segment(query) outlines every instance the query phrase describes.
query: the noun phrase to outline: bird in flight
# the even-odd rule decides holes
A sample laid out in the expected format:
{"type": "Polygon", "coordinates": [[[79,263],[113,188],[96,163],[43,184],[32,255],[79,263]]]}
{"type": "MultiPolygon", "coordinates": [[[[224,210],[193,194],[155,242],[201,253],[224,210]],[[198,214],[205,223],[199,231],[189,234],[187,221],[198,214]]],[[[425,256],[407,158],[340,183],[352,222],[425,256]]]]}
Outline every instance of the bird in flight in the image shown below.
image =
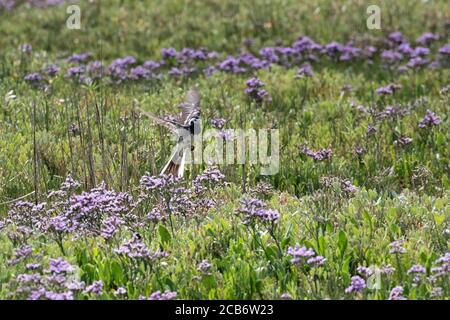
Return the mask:
{"type": "Polygon", "coordinates": [[[190,89],[187,93],[184,101],[178,106],[181,110],[181,112],[174,120],[170,119],[164,119],[156,116],[138,107],[140,111],[154,122],[165,127],[178,136],[178,141],[170,158],[162,170],[160,174],[171,174],[180,178],[183,178],[186,156],[188,151],[193,150],[194,146],[192,143],[194,135],[196,133],[200,120],[200,95],[196,89],[190,89]]]}

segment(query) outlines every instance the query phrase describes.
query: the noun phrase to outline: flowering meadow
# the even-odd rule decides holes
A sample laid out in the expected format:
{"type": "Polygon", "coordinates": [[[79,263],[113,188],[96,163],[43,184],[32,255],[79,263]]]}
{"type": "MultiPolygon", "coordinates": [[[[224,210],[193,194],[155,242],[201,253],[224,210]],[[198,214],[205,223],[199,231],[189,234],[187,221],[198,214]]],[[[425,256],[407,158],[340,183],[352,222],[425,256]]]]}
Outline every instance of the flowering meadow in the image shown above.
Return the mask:
{"type": "Polygon", "coordinates": [[[372,1],[381,8],[381,30],[367,29],[366,0],[190,1],[175,0],[153,1],[77,1],[81,14],[80,30],[66,26],[68,1],[32,1],[0,0],[0,299],[131,299],[160,300],[185,299],[330,299],[421,300],[450,298],[450,21],[448,1],[372,1]],[[230,129],[279,129],[279,171],[272,175],[260,175],[260,164],[188,164],[183,178],[159,173],[171,154],[174,143],[169,132],[140,113],[141,109],[171,120],[188,89],[195,86],[200,94],[202,127],[219,129],[221,140],[233,141],[230,129]]]}

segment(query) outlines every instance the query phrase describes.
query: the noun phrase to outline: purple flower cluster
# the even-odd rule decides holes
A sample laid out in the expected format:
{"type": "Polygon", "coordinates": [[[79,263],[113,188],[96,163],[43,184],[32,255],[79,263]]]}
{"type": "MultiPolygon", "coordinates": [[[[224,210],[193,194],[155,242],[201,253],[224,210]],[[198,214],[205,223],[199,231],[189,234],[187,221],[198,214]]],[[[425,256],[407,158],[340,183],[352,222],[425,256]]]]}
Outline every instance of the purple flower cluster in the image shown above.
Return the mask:
{"type": "Polygon", "coordinates": [[[168,291],[161,293],[161,291],[157,291],[153,293],[152,293],[149,298],[147,298],[144,296],[139,296],[139,300],[173,300],[176,298],[177,294],[176,292],[168,291]]]}
{"type": "Polygon", "coordinates": [[[382,95],[389,95],[393,94],[397,91],[402,88],[402,86],[397,84],[390,84],[384,87],[381,87],[377,89],[377,94],[382,95]]]}
{"type": "Polygon", "coordinates": [[[23,201],[19,201],[13,204],[6,218],[2,223],[6,226],[12,226],[8,234],[13,243],[25,242],[31,235],[40,233],[49,234],[62,246],[62,240],[64,236],[71,234],[76,237],[85,236],[102,236],[106,239],[110,238],[123,226],[132,229],[139,228],[145,220],[132,212],[136,205],[131,195],[113,190],[107,190],[105,184],[88,192],[75,193],[80,184],[69,175],[61,185],[60,190],[50,191],[47,195],[48,201],[37,205],[23,201]]]}
{"type": "Polygon", "coordinates": [[[428,109],[425,116],[419,124],[419,128],[421,128],[421,129],[429,127],[430,128],[434,126],[438,126],[439,125],[441,121],[440,117],[435,114],[435,113],[428,109]]]}
{"type": "Polygon", "coordinates": [[[245,92],[250,98],[260,104],[263,100],[268,98],[268,93],[265,89],[261,89],[266,85],[262,81],[255,77],[252,78],[246,81],[247,89],[246,87],[245,92]]]}
{"type": "Polygon", "coordinates": [[[389,253],[392,254],[402,254],[406,253],[406,249],[403,246],[404,241],[400,240],[398,240],[389,244],[389,249],[390,247],[389,253]]]}
{"type": "Polygon", "coordinates": [[[321,266],[326,260],[325,258],[319,255],[316,255],[315,251],[311,248],[308,249],[304,246],[300,247],[299,245],[296,245],[296,247],[289,247],[287,251],[288,255],[292,256],[291,263],[297,265],[301,263],[306,261],[307,264],[313,266],[321,266]]]}
{"type": "Polygon", "coordinates": [[[324,161],[328,161],[332,159],[332,157],[333,153],[331,149],[322,149],[317,151],[313,151],[306,146],[305,145],[302,149],[302,153],[303,153],[314,160],[319,162],[324,161]]]}
{"type": "Polygon", "coordinates": [[[100,280],[93,282],[92,284],[86,287],[86,289],[82,292],[85,294],[101,295],[103,292],[103,282],[100,280]]]}
{"type": "Polygon", "coordinates": [[[351,282],[350,286],[345,289],[345,292],[348,293],[360,292],[363,291],[366,286],[366,283],[364,279],[359,276],[354,276],[351,278],[351,282]]]}
{"type": "Polygon", "coordinates": [[[197,270],[204,275],[210,275],[211,273],[212,265],[205,259],[206,260],[202,260],[202,262],[198,264],[197,270]]]}
{"type": "Polygon", "coordinates": [[[308,77],[312,77],[314,74],[312,70],[312,68],[310,64],[309,63],[305,63],[300,67],[298,69],[295,77],[297,78],[308,77]]]}
{"type": "Polygon", "coordinates": [[[132,259],[149,259],[150,255],[150,251],[141,239],[140,234],[139,236],[136,232],[130,240],[121,245],[118,249],[114,249],[117,254],[124,255],[132,259]]]}
{"type": "MultiPolygon", "coordinates": [[[[196,76],[203,73],[208,77],[218,71],[236,73],[253,73],[260,69],[268,69],[274,64],[289,68],[298,67],[296,77],[313,77],[312,64],[329,61],[333,63],[342,63],[360,61],[365,61],[369,65],[374,63],[378,55],[387,67],[402,72],[427,66],[431,68],[443,68],[448,66],[449,44],[443,45],[433,59],[432,47],[427,48],[442,37],[431,33],[425,33],[416,40],[418,46],[411,45],[401,33],[393,32],[387,38],[383,45],[379,47],[368,45],[356,48],[353,41],[342,44],[335,41],[322,45],[305,36],[300,37],[289,46],[278,45],[271,47],[262,47],[256,55],[245,50],[237,55],[229,55],[222,60],[217,52],[204,49],[183,48],[179,52],[174,48],[162,48],[161,53],[161,60],[147,60],[140,64],[134,56],[127,56],[113,60],[104,71],[102,61],[90,61],[93,57],[92,52],[75,53],[66,58],[65,63],[69,66],[64,66],[66,76],[82,83],[88,83],[93,79],[99,79],[103,77],[114,83],[121,83],[127,81],[157,81],[162,80],[165,74],[175,78],[196,76]]],[[[261,102],[265,99],[270,100],[267,91],[261,88],[264,85],[255,78],[249,80],[246,91],[253,100],[261,102]]],[[[31,73],[27,79],[33,85],[42,84],[44,77],[38,73],[31,73]]],[[[50,76],[55,76],[60,72],[60,68],[56,66],[44,68],[44,72],[50,76]]],[[[388,86],[379,88],[378,93],[383,95],[392,94],[395,88],[388,86]]],[[[23,52],[32,51],[27,49],[23,52]]]]}
{"type": "Polygon", "coordinates": [[[1,0],[0,3],[0,10],[3,9],[7,11],[12,11],[18,7],[20,5],[25,3],[29,6],[42,9],[46,8],[63,4],[66,0],[28,0],[24,1],[14,0],[1,0]]]}
{"type": "Polygon", "coordinates": [[[225,120],[227,119],[220,118],[216,118],[211,120],[211,125],[215,128],[221,130],[225,125],[227,121],[225,120]]]}
{"type": "Polygon", "coordinates": [[[402,296],[403,294],[403,287],[399,286],[395,286],[391,291],[389,296],[389,300],[406,300],[406,298],[402,296]]]}
{"type": "Polygon", "coordinates": [[[15,250],[15,257],[12,259],[7,261],[8,264],[11,265],[15,265],[30,257],[31,257],[32,253],[33,250],[31,246],[27,245],[20,247],[15,250]]]}
{"type": "Polygon", "coordinates": [[[18,297],[26,298],[30,300],[73,300],[75,294],[81,291],[85,286],[84,282],[79,282],[73,278],[74,268],[67,261],[62,258],[50,259],[48,268],[40,272],[36,272],[40,267],[39,263],[27,264],[27,270],[35,272],[34,273],[29,273],[19,274],[16,278],[12,280],[11,285],[15,287],[15,294],[18,297]]]}
{"type": "Polygon", "coordinates": [[[443,278],[447,277],[450,273],[450,252],[447,252],[441,257],[436,260],[435,263],[438,266],[431,268],[432,275],[429,279],[433,282],[439,278],[443,278]]]}
{"type": "Polygon", "coordinates": [[[399,146],[404,147],[411,144],[413,140],[412,138],[403,136],[399,138],[394,142],[394,143],[399,146]]]}
{"type": "Polygon", "coordinates": [[[120,255],[123,255],[131,259],[143,259],[152,261],[156,261],[168,257],[168,253],[162,251],[158,251],[151,253],[147,246],[142,240],[139,234],[135,233],[130,240],[125,242],[117,249],[115,249],[115,252],[120,255]]]}
{"type": "Polygon", "coordinates": [[[203,173],[197,176],[193,181],[193,183],[196,193],[199,194],[206,191],[206,187],[210,187],[209,188],[218,186],[224,181],[225,177],[218,167],[214,166],[213,166],[206,168],[203,173]]]}
{"type": "Polygon", "coordinates": [[[360,266],[357,268],[357,272],[361,275],[365,277],[369,277],[374,274],[391,275],[396,270],[390,265],[383,265],[380,267],[373,267],[375,266],[370,267],[360,266]]]}
{"type": "Polygon", "coordinates": [[[248,198],[241,200],[241,207],[237,209],[237,213],[243,215],[243,224],[248,225],[255,222],[258,222],[274,224],[278,223],[280,216],[279,212],[276,210],[267,208],[267,205],[261,200],[254,198],[248,198]]]}

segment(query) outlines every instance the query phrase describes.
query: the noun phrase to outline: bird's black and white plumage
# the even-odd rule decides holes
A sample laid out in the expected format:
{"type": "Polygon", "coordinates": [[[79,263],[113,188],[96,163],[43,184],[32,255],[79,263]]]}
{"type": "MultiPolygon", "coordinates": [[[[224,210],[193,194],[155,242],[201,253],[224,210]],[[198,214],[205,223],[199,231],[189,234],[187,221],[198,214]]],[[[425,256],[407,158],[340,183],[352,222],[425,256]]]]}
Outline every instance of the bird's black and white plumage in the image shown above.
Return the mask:
{"type": "Polygon", "coordinates": [[[193,149],[193,138],[200,119],[200,95],[196,89],[190,89],[187,93],[185,100],[178,106],[181,110],[181,112],[176,119],[172,120],[160,118],[140,109],[142,113],[146,115],[156,123],[165,127],[178,136],[178,141],[170,158],[166,165],[162,169],[161,174],[171,174],[180,178],[183,177],[187,152],[193,149]]]}

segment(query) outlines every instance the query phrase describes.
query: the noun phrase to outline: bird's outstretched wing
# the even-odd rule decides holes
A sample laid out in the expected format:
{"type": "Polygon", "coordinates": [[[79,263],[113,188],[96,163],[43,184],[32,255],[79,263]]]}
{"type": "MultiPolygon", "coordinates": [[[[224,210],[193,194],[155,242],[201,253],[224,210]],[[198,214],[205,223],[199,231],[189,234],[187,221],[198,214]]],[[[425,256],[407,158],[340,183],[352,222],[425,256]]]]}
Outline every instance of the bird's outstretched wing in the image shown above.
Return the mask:
{"type": "Polygon", "coordinates": [[[181,115],[179,119],[179,122],[183,124],[188,124],[191,119],[200,116],[200,96],[197,90],[195,89],[190,89],[187,93],[184,102],[183,102],[178,106],[181,110],[181,115]]]}
{"type": "Polygon", "coordinates": [[[162,119],[148,112],[137,106],[135,107],[143,114],[149,118],[154,122],[165,127],[174,133],[177,133],[179,126],[178,126],[174,123],[170,121],[162,119]]]}

